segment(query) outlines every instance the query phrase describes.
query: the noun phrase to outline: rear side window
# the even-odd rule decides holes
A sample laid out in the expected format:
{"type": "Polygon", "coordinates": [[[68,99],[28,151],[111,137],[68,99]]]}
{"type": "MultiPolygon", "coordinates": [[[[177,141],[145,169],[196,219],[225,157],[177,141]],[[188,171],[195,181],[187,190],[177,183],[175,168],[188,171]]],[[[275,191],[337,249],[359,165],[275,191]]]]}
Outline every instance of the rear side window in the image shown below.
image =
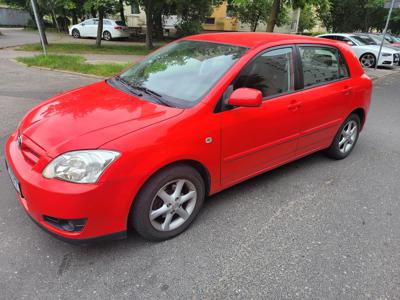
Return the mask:
{"type": "Polygon", "coordinates": [[[248,65],[245,68],[238,77],[234,85],[234,89],[245,87],[257,89],[261,91],[264,98],[286,93],[293,91],[294,81],[293,48],[280,48],[282,49],[271,50],[264,53],[259,56],[252,62],[248,65]]]}
{"type": "Polygon", "coordinates": [[[299,46],[303,72],[304,86],[305,88],[330,82],[349,77],[348,68],[342,55],[337,48],[320,46],[299,46]]]}

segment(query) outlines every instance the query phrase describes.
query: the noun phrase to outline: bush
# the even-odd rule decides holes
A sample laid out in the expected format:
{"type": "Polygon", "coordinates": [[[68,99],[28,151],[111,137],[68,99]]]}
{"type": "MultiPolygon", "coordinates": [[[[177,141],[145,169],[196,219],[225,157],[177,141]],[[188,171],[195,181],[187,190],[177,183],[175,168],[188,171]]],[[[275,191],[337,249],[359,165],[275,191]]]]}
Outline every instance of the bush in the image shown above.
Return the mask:
{"type": "Polygon", "coordinates": [[[178,37],[182,37],[197,34],[201,32],[202,32],[202,26],[200,22],[196,20],[197,21],[191,20],[193,21],[183,21],[178,25],[176,26],[176,30],[177,30],[176,34],[178,37]]]}

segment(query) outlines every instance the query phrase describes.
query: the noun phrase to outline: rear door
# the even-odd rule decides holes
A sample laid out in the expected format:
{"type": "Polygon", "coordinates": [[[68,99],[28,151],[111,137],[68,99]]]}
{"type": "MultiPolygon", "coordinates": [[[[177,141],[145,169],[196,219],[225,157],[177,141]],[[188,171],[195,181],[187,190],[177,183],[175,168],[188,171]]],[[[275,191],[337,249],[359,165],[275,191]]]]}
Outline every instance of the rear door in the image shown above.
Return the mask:
{"type": "Polygon", "coordinates": [[[351,104],[352,96],[352,86],[348,68],[343,56],[336,47],[320,45],[298,45],[298,53],[300,57],[300,67],[303,80],[303,89],[298,92],[298,97],[301,101],[300,137],[298,147],[299,154],[306,154],[329,146],[340,125],[344,120],[351,104]]]}
{"type": "Polygon", "coordinates": [[[228,107],[221,112],[222,130],[221,176],[223,186],[235,183],[274,167],[294,157],[299,136],[298,97],[294,92],[295,72],[295,47],[290,46],[268,50],[262,53],[245,67],[231,86],[231,90],[243,87],[258,89],[262,92],[264,99],[261,107],[252,108],[242,107],[228,107]]]}

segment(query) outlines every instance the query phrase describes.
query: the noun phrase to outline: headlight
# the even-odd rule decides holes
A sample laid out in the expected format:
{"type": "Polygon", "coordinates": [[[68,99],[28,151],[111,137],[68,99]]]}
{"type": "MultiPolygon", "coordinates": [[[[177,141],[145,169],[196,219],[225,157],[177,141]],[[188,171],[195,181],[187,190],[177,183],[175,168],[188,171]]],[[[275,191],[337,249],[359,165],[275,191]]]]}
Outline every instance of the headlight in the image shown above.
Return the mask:
{"type": "Polygon", "coordinates": [[[54,178],[76,183],[95,183],[107,167],[120,155],[118,152],[106,150],[83,150],[81,151],[74,151],[65,153],[57,157],[49,163],[42,173],[44,177],[49,179],[54,178]]]}
{"type": "Polygon", "coordinates": [[[382,53],[382,56],[385,57],[392,56],[392,54],[388,53],[382,53]]]}

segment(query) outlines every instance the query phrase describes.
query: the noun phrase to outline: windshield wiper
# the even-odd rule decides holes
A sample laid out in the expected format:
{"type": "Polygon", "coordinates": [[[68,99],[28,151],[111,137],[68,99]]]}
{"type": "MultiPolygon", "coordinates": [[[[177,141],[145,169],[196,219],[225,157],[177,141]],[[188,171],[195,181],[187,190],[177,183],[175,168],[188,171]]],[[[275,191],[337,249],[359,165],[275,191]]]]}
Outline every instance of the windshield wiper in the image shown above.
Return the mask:
{"type": "Polygon", "coordinates": [[[126,86],[131,90],[131,92],[137,96],[141,97],[144,95],[141,93],[135,92],[132,90],[143,92],[151,96],[157,100],[160,103],[166,106],[171,107],[173,106],[165,100],[164,100],[162,95],[152,90],[142,86],[131,83],[128,82],[119,76],[115,76],[114,79],[120,82],[126,86]]]}
{"type": "Polygon", "coordinates": [[[129,84],[129,86],[135,89],[145,93],[151,96],[164,105],[167,106],[171,107],[171,104],[166,101],[161,94],[158,93],[152,90],[142,86],[133,84],[129,84]]]}
{"type": "Polygon", "coordinates": [[[143,96],[143,94],[142,93],[138,93],[133,90],[136,89],[132,87],[129,83],[119,76],[115,76],[114,79],[120,82],[129,89],[130,92],[139,97],[143,96]]]}

